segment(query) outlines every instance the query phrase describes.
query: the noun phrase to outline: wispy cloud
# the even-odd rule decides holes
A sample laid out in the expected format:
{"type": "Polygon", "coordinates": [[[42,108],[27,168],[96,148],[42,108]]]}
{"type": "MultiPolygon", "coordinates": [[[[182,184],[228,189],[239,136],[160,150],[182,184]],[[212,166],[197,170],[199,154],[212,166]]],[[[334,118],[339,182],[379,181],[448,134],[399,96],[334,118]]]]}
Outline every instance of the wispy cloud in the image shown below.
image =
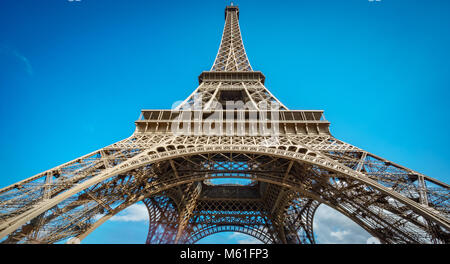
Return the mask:
{"type": "Polygon", "coordinates": [[[14,50],[12,54],[24,63],[26,72],[30,75],[33,75],[33,69],[28,59],[23,55],[16,50],[14,50]]]}
{"type": "Polygon", "coordinates": [[[5,45],[0,45],[0,54],[3,54],[7,56],[11,56],[19,60],[23,65],[24,69],[28,75],[32,76],[34,73],[33,69],[30,62],[27,57],[26,57],[16,49],[9,47],[5,45]]]}
{"type": "Polygon", "coordinates": [[[236,232],[232,232],[228,237],[229,240],[232,241],[236,241],[236,243],[241,244],[262,244],[262,242],[261,241],[257,239],[242,233],[236,232]]]}

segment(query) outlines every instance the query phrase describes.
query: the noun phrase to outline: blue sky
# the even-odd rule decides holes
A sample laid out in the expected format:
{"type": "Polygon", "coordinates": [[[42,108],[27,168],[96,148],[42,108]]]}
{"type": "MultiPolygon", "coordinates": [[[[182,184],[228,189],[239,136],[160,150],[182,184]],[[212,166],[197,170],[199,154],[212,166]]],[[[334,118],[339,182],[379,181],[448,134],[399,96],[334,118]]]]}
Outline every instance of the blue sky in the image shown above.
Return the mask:
{"type": "MultiPolygon", "coordinates": [[[[0,179],[0,186],[8,185],[127,137],[134,131],[134,122],[142,109],[169,109],[175,101],[184,99],[198,86],[197,77],[202,71],[210,69],[219,46],[224,22],[224,8],[228,1],[82,0],[78,2],[63,0],[0,0],[0,144],[0,163],[3,173],[0,179]]],[[[450,161],[448,135],[449,126],[450,46],[450,0],[384,0],[377,2],[358,0],[247,1],[234,1],[240,8],[240,24],[246,50],[253,69],[264,72],[268,89],[290,109],[322,109],[331,124],[331,133],[339,139],[445,182],[449,182],[450,161]]],[[[147,229],[144,221],[125,221],[121,220],[107,222],[84,241],[108,244],[108,233],[129,228],[123,242],[140,243],[145,240],[147,229]]],[[[329,237],[322,240],[334,243],[330,232],[352,234],[338,227],[330,227],[329,237]]]]}

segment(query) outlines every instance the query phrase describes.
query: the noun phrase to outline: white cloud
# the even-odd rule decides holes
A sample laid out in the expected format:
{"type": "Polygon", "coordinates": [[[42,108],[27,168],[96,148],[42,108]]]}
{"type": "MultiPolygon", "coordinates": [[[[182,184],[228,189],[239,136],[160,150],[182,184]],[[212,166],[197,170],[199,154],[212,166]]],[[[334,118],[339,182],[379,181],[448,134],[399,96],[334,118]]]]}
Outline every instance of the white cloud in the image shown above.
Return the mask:
{"type": "Polygon", "coordinates": [[[251,237],[252,238],[248,238],[241,240],[236,241],[239,243],[237,244],[264,244],[261,241],[255,238],[251,237]]]}
{"type": "Polygon", "coordinates": [[[237,244],[263,244],[261,241],[255,238],[245,234],[237,232],[232,232],[228,237],[229,240],[231,241],[235,240],[237,244]]]}
{"type": "Polygon", "coordinates": [[[230,239],[234,239],[234,238],[243,236],[243,234],[238,232],[233,232],[227,237],[230,239]]]}
{"type": "Polygon", "coordinates": [[[370,234],[347,217],[335,210],[325,205],[321,205],[317,210],[314,219],[314,223],[313,227],[317,243],[330,244],[365,244],[369,242],[368,239],[372,237],[370,234]]]}
{"type": "Polygon", "coordinates": [[[334,237],[338,240],[342,241],[346,235],[350,234],[351,233],[347,230],[339,230],[335,232],[333,230],[330,234],[330,236],[334,237]]]}
{"type": "Polygon", "coordinates": [[[111,217],[110,221],[127,222],[133,222],[148,221],[148,213],[147,209],[145,205],[141,203],[137,203],[130,206],[123,211],[116,215],[112,217],[111,217]]]}
{"type": "Polygon", "coordinates": [[[371,237],[367,239],[366,243],[369,244],[381,244],[380,240],[374,237],[371,237]]]}

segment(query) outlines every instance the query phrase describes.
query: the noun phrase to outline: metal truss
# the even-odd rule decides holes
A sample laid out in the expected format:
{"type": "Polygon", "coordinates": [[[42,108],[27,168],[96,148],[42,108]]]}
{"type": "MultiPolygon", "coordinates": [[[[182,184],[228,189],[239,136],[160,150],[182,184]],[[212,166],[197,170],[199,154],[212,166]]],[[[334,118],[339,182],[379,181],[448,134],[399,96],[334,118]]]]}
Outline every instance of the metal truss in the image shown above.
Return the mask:
{"type": "Polygon", "coordinates": [[[213,65],[210,71],[224,71],[228,72],[233,71],[252,71],[252,68],[246,54],[243,43],[239,25],[239,10],[237,6],[228,6],[225,11],[225,24],[222,36],[220,47],[213,65]]]}
{"type": "MultiPolygon", "coordinates": [[[[314,214],[320,204],[326,204],[348,217],[383,243],[448,243],[450,238],[449,203],[449,185],[440,181],[409,169],[334,138],[329,132],[329,123],[323,116],[323,111],[288,110],[264,86],[264,74],[252,70],[244,49],[238,23],[239,9],[234,5],[225,9],[225,26],[219,51],[211,71],[202,73],[199,78],[200,86],[175,110],[143,110],[132,136],[123,140],[9,186],[0,189],[0,242],[5,243],[55,243],[73,237],[83,239],[104,222],[136,202],[143,201],[148,209],[149,217],[148,243],[193,243],[214,233],[229,231],[245,233],[265,243],[315,243],[313,224],[314,214]],[[276,136],[253,129],[253,114],[260,115],[261,105],[279,104],[278,132],[276,136]],[[232,130],[225,129],[227,133],[191,133],[196,124],[211,125],[208,118],[213,114],[219,117],[218,127],[226,127],[228,115],[243,116],[232,121],[232,130]],[[186,133],[176,134],[172,130],[186,108],[194,114],[182,119],[194,127],[186,133]],[[216,108],[230,100],[240,101],[249,106],[246,110],[216,108]],[[246,184],[215,184],[216,179],[244,179],[246,184]]],[[[275,115],[264,115],[265,120],[274,120],[275,115]]]]}

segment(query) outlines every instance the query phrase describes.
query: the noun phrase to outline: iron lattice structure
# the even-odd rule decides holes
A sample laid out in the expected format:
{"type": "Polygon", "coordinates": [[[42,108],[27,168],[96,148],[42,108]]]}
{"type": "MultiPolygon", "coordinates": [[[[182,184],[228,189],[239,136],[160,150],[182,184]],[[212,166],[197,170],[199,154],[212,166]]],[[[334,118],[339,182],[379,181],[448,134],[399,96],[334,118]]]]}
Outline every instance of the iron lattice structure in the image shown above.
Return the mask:
{"type": "Polygon", "coordinates": [[[225,23],[221,44],[212,68],[200,74],[198,87],[176,110],[143,110],[133,134],[128,138],[4,188],[0,190],[0,238],[3,243],[54,243],[72,237],[82,239],[103,223],[132,204],[143,200],[149,211],[149,227],[147,243],[194,243],[205,236],[222,231],[234,231],[248,234],[266,243],[315,243],[313,224],[314,213],[320,204],[328,205],[351,219],[383,243],[447,243],[449,239],[449,185],[343,142],[332,136],[322,111],[289,110],[264,87],[265,76],[251,67],[244,48],[239,26],[239,10],[237,6],[227,6],[225,10],[225,23]],[[277,120],[278,136],[272,137],[273,126],[258,131],[253,115],[271,121],[276,116],[262,113],[262,106],[278,105],[280,111],[277,120]],[[243,102],[249,109],[222,109],[217,105],[225,105],[229,100],[243,102]],[[246,180],[247,184],[213,184],[219,178],[237,178],[246,180]],[[211,129],[210,133],[192,133],[197,124],[211,129]],[[174,133],[174,126],[186,128],[185,133],[174,133]],[[183,116],[183,109],[191,109],[192,115],[183,116]],[[212,123],[210,116],[218,117],[219,122],[212,123]],[[230,122],[229,116],[238,116],[230,122]]]}

